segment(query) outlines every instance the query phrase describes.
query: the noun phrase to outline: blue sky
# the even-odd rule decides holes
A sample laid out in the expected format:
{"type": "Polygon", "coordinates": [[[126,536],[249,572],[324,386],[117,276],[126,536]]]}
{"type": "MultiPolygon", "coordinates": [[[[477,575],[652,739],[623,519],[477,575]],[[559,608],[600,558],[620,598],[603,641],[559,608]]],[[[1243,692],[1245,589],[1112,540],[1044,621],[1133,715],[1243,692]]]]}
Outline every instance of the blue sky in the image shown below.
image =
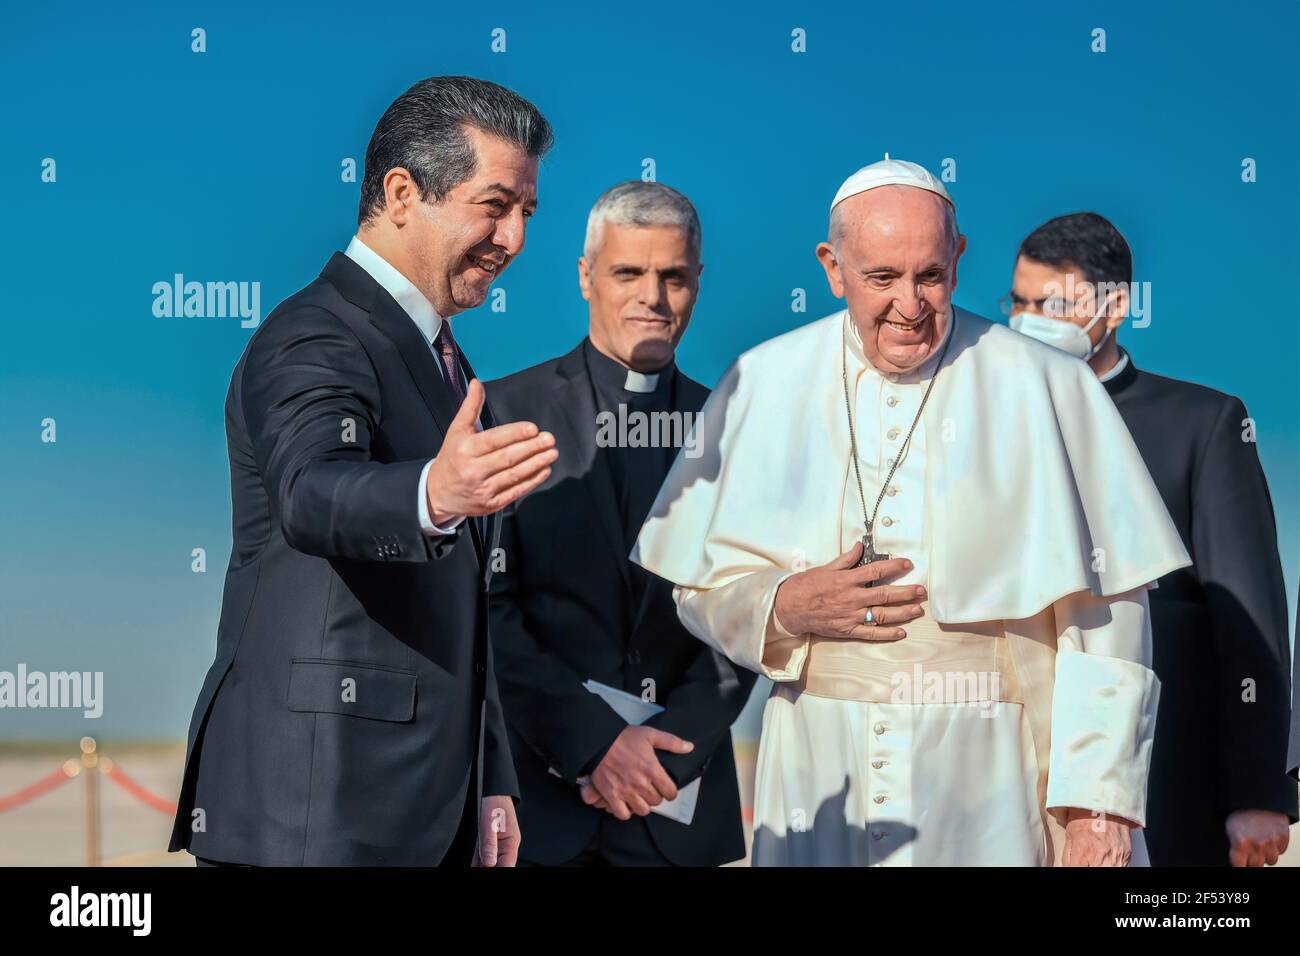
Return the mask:
{"type": "Polygon", "coordinates": [[[711,384],[742,349],[836,308],[813,254],[833,191],[850,171],[889,152],[938,170],[945,157],[957,161],[952,191],[969,245],[961,266],[957,303],[993,317],[1020,238],[1050,216],[1089,208],[1112,218],[1134,246],[1136,279],[1152,283],[1152,324],[1120,335],[1140,366],[1240,395],[1256,420],[1294,610],[1300,513],[1300,338],[1293,299],[1299,273],[1300,7],[1288,0],[1234,7],[1196,3],[1049,5],[1017,3],[900,5],[751,3],[729,9],[693,4],[552,7],[497,3],[490,11],[417,4],[400,27],[354,4],[140,3],[128,8],[54,2],[7,11],[0,80],[9,95],[0,173],[10,224],[0,237],[7,304],[0,360],[0,501],[0,669],[104,670],[106,714],[93,725],[67,712],[5,711],[0,736],[181,736],[211,654],[231,533],[222,404],[230,373],[251,332],[233,318],[155,318],[151,287],[182,272],[188,280],[261,282],[262,314],[307,282],[354,231],[358,184],[340,181],[343,158],[360,160],[377,116],[410,82],[435,73],[471,73],[512,86],[538,104],[557,129],[524,254],[502,278],[508,310],[459,316],[456,334],[482,376],[491,378],[566,351],[586,330],[575,270],[588,206],[607,185],[641,175],[643,158],[695,201],[703,218],[705,271],[701,298],[678,361],[694,377],[711,384]],[[191,573],[191,549],[207,549],[207,573],[191,573]],[[808,312],[791,313],[792,289],[807,289],[808,312]],[[57,443],[41,443],[43,418],[57,420],[57,443]],[[191,52],[192,28],[206,29],[207,53],[191,52]],[[1241,182],[1242,158],[1257,161],[1258,182],[1241,182]],[[807,53],[791,52],[792,29],[806,30],[807,53]],[[57,182],[40,181],[44,158],[57,161],[57,182]],[[490,51],[495,27],[505,28],[506,53],[490,51]],[[1106,30],[1106,53],[1090,52],[1096,27],[1106,30]]]}

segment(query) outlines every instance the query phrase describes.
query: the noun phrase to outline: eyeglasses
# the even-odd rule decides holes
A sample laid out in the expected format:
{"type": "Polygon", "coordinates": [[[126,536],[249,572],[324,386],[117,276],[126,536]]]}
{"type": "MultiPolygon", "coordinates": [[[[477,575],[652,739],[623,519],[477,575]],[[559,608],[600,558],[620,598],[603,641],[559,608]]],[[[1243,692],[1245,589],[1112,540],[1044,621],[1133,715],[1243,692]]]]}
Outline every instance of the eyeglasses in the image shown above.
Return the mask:
{"type": "Polygon", "coordinates": [[[999,305],[1001,312],[1008,316],[1018,312],[1032,312],[1053,318],[1072,318],[1077,304],[1059,295],[1051,295],[1037,299],[1027,299],[1010,292],[1000,298],[999,305]]]}

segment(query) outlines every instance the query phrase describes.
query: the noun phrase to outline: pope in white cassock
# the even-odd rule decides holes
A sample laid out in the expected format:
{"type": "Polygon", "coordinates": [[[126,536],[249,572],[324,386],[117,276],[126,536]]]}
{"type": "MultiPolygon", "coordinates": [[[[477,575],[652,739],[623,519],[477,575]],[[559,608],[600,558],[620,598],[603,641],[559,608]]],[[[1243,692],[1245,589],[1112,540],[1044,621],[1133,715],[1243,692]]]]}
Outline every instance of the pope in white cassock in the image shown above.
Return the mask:
{"type": "Polygon", "coordinates": [[[633,560],[674,584],[680,619],[702,641],[776,682],[764,709],[754,802],[754,865],[1122,865],[1143,863],[1146,784],[1157,702],[1146,594],[1150,582],[1190,561],[1121,418],[1085,362],[952,305],[964,237],[958,235],[954,206],[942,183],[915,164],[885,159],[850,176],[832,203],[828,240],[816,250],[833,290],[849,307],[743,353],[716,388],[695,424],[702,454],[678,456],[633,550],[633,560]]]}

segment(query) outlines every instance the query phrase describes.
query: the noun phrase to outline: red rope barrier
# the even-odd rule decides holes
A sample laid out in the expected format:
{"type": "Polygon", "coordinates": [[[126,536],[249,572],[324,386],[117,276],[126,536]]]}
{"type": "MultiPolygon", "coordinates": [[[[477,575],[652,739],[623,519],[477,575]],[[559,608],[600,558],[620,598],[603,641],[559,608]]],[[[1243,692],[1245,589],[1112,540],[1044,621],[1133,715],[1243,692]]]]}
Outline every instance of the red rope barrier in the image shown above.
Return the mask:
{"type": "Polygon", "coordinates": [[[109,764],[105,771],[110,780],[145,804],[163,813],[170,815],[175,815],[177,811],[177,803],[160,796],[150,791],[124,773],[115,762],[105,761],[109,764]]]}
{"type": "Polygon", "coordinates": [[[0,812],[8,811],[31,801],[55,789],[62,784],[67,782],[72,777],[61,767],[30,785],[13,793],[0,798],[0,812]]]}

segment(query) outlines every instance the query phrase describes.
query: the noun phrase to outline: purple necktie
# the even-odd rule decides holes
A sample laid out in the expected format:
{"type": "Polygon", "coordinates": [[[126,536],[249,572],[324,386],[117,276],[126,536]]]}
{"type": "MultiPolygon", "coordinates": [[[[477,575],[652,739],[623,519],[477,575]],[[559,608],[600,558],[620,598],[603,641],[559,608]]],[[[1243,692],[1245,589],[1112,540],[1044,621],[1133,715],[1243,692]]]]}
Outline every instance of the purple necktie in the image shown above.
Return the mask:
{"type": "MultiPolygon", "coordinates": [[[[454,340],[449,322],[444,319],[434,343],[442,360],[446,383],[458,408],[466,399],[466,392],[462,384],[459,363],[458,349],[454,340]]],[[[480,537],[485,539],[487,530],[487,518],[482,516],[475,519],[480,537]]],[[[475,428],[481,428],[480,422],[475,422],[475,428]]]]}
{"type": "Polygon", "coordinates": [[[461,381],[459,364],[458,349],[452,335],[450,323],[444,319],[434,343],[440,355],[443,365],[446,383],[453,397],[458,408],[466,398],[466,393],[461,381]]]}

